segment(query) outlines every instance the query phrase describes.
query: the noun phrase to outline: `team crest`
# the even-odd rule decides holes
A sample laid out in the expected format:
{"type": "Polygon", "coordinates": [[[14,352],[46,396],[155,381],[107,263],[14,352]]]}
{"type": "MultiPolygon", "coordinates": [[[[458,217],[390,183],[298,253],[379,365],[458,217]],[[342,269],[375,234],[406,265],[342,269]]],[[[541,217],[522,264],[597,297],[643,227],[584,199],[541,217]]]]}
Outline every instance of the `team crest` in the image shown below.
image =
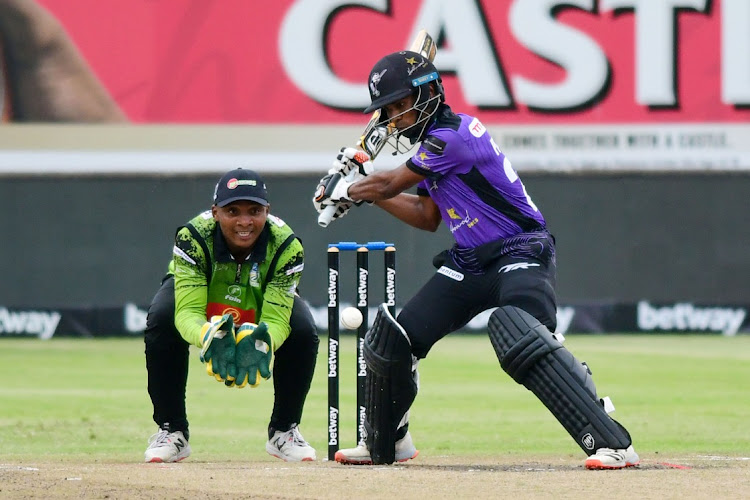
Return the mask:
{"type": "Polygon", "coordinates": [[[381,80],[383,76],[387,71],[387,67],[386,69],[379,73],[374,73],[371,78],[370,85],[371,94],[376,97],[380,97],[380,92],[377,87],[381,80]]]}

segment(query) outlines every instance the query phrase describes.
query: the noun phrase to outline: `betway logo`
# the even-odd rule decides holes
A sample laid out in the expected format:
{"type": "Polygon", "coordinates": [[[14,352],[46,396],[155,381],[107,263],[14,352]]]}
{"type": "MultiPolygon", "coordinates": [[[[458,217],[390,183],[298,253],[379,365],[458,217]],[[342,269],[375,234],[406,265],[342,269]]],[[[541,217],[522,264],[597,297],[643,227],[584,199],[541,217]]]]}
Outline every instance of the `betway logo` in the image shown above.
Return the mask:
{"type": "Polygon", "coordinates": [[[332,338],[329,338],[329,353],[328,362],[329,366],[328,377],[330,378],[334,378],[338,377],[337,367],[338,365],[338,341],[332,338]]]}
{"type": "Polygon", "coordinates": [[[61,318],[61,314],[54,311],[50,312],[36,311],[10,311],[4,307],[0,307],[0,334],[27,334],[38,335],[40,339],[50,339],[54,334],[61,318]]]}
{"type": "Polygon", "coordinates": [[[338,418],[339,412],[337,408],[329,406],[329,417],[328,430],[329,438],[328,445],[338,445],[338,418]]]}
{"type": "Polygon", "coordinates": [[[358,287],[357,291],[358,295],[357,307],[366,307],[368,304],[368,270],[360,267],[358,278],[358,287]]]}
{"type": "Polygon", "coordinates": [[[637,322],[639,328],[643,330],[653,330],[657,329],[668,330],[697,331],[715,331],[731,336],[735,335],[743,324],[747,311],[743,308],[697,307],[689,303],[679,303],[672,306],[654,307],[644,300],[638,303],[637,322]]]}
{"type": "Polygon", "coordinates": [[[396,273],[395,269],[391,268],[387,268],[386,275],[386,299],[387,297],[386,306],[395,306],[395,283],[396,273]]]}
{"type": "Polygon", "coordinates": [[[126,303],[124,310],[124,317],[125,329],[130,333],[142,333],[146,327],[147,311],[139,308],[134,303],[126,303]]]}
{"type": "Polygon", "coordinates": [[[367,370],[367,366],[364,357],[364,338],[358,338],[358,355],[357,359],[358,365],[357,377],[366,377],[367,370]]]}
{"type": "Polygon", "coordinates": [[[337,302],[337,293],[338,271],[337,271],[329,267],[329,273],[328,296],[328,307],[335,307],[337,302]]]}

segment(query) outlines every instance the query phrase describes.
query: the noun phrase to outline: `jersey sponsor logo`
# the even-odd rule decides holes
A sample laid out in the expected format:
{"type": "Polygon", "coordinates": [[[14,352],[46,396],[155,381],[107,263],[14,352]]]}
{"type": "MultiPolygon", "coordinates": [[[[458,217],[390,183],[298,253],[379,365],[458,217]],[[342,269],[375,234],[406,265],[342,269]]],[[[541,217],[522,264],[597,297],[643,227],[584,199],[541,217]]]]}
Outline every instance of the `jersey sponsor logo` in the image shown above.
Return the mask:
{"type": "Polygon", "coordinates": [[[254,262],[251,268],[249,275],[249,283],[251,287],[256,288],[260,287],[259,278],[259,274],[258,263],[254,262]]]}
{"type": "Polygon", "coordinates": [[[229,314],[232,316],[235,326],[247,322],[251,323],[255,323],[256,313],[255,309],[246,310],[224,304],[213,302],[208,302],[206,309],[206,317],[210,318],[213,316],[221,316],[225,314],[229,314]]]}
{"type": "Polygon", "coordinates": [[[451,223],[450,221],[449,226],[451,233],[453,233],[462,227],[465,226],[469,228],[473,227],[479,221],[477,217],[472,218],[469,214],[467,209],[466,211],[466,215],[462,217],[457,214],[454,208],[448,208],[447,211],[449,217],[454,220],[460,220],[460,222],[456,224],[451,223]]]}
{"type": "Polygon", "coordinates": [[[537,263],[521,262],[517,262],[519,263],[514,263],[503,266],[498,270],[498,273],[502,272],[503,273],[507,273],[515,270],[522,269],[528,269],[531,267],[538,267],[541,265],[537,263]]]}
{"type": "Polygon", "coordinates": [[[228,294],[224,296],[224,299],[227,300],[238,303],[241,303],[241,299],[238,297],[233,296],[230,294],[228,294]]]}
{"type": "Polygon", "coordinates": [[[441,274],[450,278],[456,281],[463,281],[464,277],[464,274],[445,266],[440,267],[437,272],[437,273],[441,274]]]}
{"type": "Polygon", "coordinates": [[[450,208],[447,210],[448,216],[452,219],[458,220],[462,219],[462,217],[456,214],[456,212],[455,208],[450,208]]]}
{"type": "Polygon", "coordinates": [[[427,151],[436,155],[443,155],[446,144],[445,141],[433,136],[428,136],[421,145],[427,151]]]}
{"type": "Polygon", "coordinates": [[[194,260],[185,252],[176,245],[173,248],[173,254],[194,265],[196,265],[196,261],[194,260]]]}
{"type": "Polygon", "coordinates": [[[429,159],[426,152],[422,151],[414,156],[411,160],[415,167],[429,172],[432,171],[431,167],[425,163],[429,159]]]}
{"type": "Polygon", "coordinates": [[[477,119],[479,118],[474,118],[468,127],[471,134],[478,138],[482,136],[486,131],[486,129],[482,123],[477,119]]]}

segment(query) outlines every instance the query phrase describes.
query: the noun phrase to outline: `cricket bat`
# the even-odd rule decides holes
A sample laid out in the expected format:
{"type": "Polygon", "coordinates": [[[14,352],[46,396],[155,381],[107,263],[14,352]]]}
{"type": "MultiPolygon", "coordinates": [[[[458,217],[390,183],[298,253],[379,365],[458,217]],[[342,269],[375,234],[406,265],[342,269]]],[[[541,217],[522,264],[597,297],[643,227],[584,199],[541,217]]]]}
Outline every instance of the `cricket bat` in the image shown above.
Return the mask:
{"type": "MultiPolygon", "coordinates": [[[[371,160],[374,160],[384,147],[392,127],[392,124],[382,125],[378,125],[380,118],[380,110],[373,111],[373,113],[363,133],[357,142],[356,146],[368,154],[371,160]]],[[[425,29],[420,29],[408,50],[418,53],[433,62],[436,55],[437,48],[432,37],[428,33],[425,29]]],[[[318,216],[318,222],[320,226],[325,227],[330,223],[337,209],[337,206],[329,206],[318,216]]]]}

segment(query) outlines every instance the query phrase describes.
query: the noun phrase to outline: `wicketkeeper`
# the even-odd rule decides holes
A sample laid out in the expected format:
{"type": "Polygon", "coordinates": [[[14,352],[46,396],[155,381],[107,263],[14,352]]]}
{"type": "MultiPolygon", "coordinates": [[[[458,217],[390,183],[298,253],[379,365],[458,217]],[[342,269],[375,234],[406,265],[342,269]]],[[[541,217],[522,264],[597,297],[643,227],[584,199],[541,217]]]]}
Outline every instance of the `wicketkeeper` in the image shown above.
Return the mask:
{"type": "Polygon", "coordinates": [[[189,348],[191,344],[199,348],[208,374],[228,387],[255,387],[273,374],[274,404],[268,428],[267,453],[287,461],[310,461],[316,458],[315,450],[305,441],[298,428],[315,367],[319,341],[312,314],[296,292],[304,266],[304,251],[300,241],[284,221],[270,213],[266,186],[262,178],[253,170],[237,169],[225,174],[216,185],[211,210],[203,212],[178,229],[169,270],[149,308],[145,333],[145,348],[149,393],[154,409],[153,418],[160,430],[151,437],[145,456],[145,462],[177,462],[191,455],[185,403],[189,348]]]}
{"type": "Polygon", "coordinates": [[[329,174],[320,181],[313,201],[319,214],[330,214],[332,220],[345,215],[354,203],[371,202],[411,226],[434,232],[443,221],[455,239],[454,246],[434,257],[435,274],[394,319],[382,305],[365,339],[365,357],[367,364],[365,442],[335,454],[338,462],[352,464],[390,463],[412,459],[418,454],[408,430],[409,409],[418,391],[417,364],[438,340],[459,329],[480,312],[494,307],[487,329],[502,368],[543,402],[587,455],[586,468],[623,468],[640,463],[627,430],[609,416],[610,401],[598,397],[588,367],[579,361],[561,344],[562,336],[556,336],[555,243],[542,214],[504,153],[477,117],[454,113],[446,103],[439,73],[428,59],[410,50],[389,54],[374,65],[368,80],[371,104],[364,112],[380,111],[382,136],[401,153],[420,143],[415,154],[401,166],[392,170],[375,172],[366,154],[353,148],[342,148],[329,174]],[[403,193],[416,184],[416,194],[403,193]]]}

